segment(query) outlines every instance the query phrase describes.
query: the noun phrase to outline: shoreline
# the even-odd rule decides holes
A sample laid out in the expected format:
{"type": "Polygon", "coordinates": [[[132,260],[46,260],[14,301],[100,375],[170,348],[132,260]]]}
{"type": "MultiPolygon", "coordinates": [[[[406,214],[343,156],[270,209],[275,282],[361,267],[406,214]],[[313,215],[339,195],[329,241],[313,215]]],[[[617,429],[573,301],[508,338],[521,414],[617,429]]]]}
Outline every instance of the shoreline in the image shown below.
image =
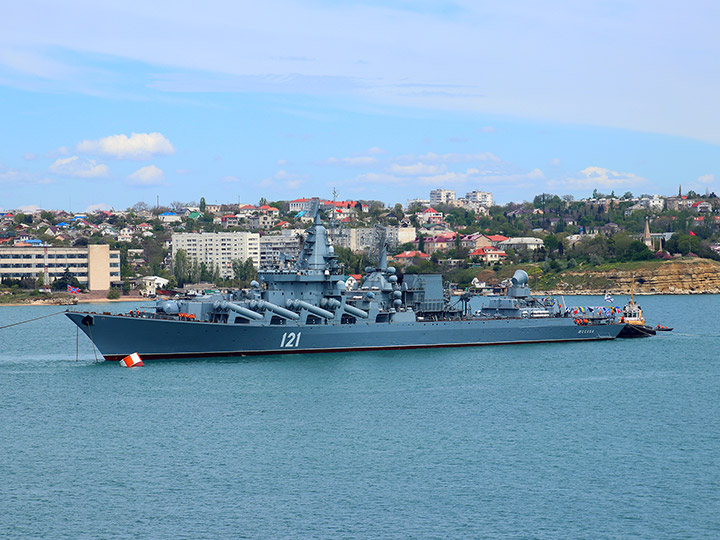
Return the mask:
{"type": "Polygon", "coordinates": [[[20,302],[0,303],[0,307],[43,306],[71,307],[81,304],[113,303],[132,302],[152,302],[155,300],[142,297],[122,297],[118,299],[96,298],[78,300],[78,303],[59,303],[50,301],[36,300],[25,302],[20,302]]]}
{"type": "MultiPolygon", "coordinates": [[[[590,290],[568,291],[557,290],[533,291],[533,296],[603,296],[606,292],[611,295],[619,296],[620,295],[629,296],[632,294],[628,291],[614,291],[609,289],[607,290],[590,290]]],[[[635,291],[634,296],[663,296],[661,295],[676,296],[681,295],[692,296],[720,294],[720,290],[695,291],[681,290],[675,291],[651,292],[635,291]]]]}

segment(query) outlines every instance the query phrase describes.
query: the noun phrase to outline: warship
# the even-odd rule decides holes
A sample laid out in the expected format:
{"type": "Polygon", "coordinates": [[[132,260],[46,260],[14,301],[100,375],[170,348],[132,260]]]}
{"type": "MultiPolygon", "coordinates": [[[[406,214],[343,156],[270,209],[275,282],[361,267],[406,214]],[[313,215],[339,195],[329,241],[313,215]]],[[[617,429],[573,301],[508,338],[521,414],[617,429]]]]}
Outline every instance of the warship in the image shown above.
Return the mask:
{"type": "Polygon", "coordinates": [[[596,311],[576,316],[554,299],[533,297],[528,286],[528,273],[517,270],[502,295],[487,297],[481,310],[470,310],[470,294],[455,298],[444,289],[441,275],[432,274],[402,274],[387,264],[387,244],[381,240],[378,249],[378,265],[366,268],[363,279],[358,283],[346,275],[334,251],[328,229],[323,224],[316,200],[309,214],[314,216],[297,259],[271,269],[262,269],[249,288],[182,299],[158,299],[153,311],[135,310],[121,314],[69,311],[65,314],[85,333],[106,360],[119,360],[136,351],[144,360],[159,359],[225,357],[276,354],[482,346],[488,345],[607,340],[615,339],[626,325],[616,320],[615,311],[596,311]]]}

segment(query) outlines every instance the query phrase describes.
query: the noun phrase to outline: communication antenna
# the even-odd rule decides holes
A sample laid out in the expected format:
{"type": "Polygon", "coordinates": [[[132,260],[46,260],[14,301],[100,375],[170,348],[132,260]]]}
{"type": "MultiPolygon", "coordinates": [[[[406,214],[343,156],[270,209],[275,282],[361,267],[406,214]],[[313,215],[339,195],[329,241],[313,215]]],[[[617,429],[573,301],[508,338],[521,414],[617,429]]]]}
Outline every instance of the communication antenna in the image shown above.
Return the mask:
{"type": "Polygon", "coordinates": [[[387,268],[387,230],[383,225],[376,224],[373,229],[373,243],[372,247],[371,260],[377,259],[378,263],[378,268],[387,268]]]}
{"type": "Polygon", "coordinates": [[[336,203],[337,196],[337,192],[335,188],[333,188],[333,203],[331,213],[330,226],[334,233],[336,227],[336,223],[335,219],[337,210],[336,203]]]}

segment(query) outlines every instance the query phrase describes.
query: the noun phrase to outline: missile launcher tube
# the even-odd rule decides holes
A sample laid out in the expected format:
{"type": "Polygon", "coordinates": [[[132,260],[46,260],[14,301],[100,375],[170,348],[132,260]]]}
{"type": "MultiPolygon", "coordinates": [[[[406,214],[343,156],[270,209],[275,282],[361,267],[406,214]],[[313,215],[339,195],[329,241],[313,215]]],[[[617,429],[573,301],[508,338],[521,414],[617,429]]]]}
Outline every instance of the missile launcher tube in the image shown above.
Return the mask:
{"type": "Polygon", "coordinates": [[[288,319],[297,320],[300,318],[299,314],[267,301],[260,301],[258,307],[261,309],[266,309],[288,319]]]}
{"type": "Polygon", "coordinates": [[[303,301],[301,300],[294,300],[293,305],[297,308],[302,308],[314,314],[327,319],[333,319],[335,315],[331,312],[303,301]]]}
{"type": "Polygon", "coordinates": [[[260,320],[264,318],[263,315],[234,303],[222,301],[218,306],[224,309],[229,309],[242,316],[248,319],[260,320]]]}
{"type": "Polygon", "coordinates": [[[364,319],[368,317],[368,313],[360,309],[350,305],[346,304],[343,307],[343,308],[345,312],[352,315],[356,317],[359,317],[364,319]]]}

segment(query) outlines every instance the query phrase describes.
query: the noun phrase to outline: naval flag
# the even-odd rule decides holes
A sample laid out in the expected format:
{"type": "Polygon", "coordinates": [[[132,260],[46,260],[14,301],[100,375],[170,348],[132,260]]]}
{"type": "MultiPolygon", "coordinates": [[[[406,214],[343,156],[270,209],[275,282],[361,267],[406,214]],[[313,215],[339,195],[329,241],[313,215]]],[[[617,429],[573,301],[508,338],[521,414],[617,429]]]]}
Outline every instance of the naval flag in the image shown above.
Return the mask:
{"type": "Polygon", "coordinates": [[[604,298],[605,301],[611,303],[614,301],[613,296],[612,298],[608,292],[606,292],[604,298]]]}

